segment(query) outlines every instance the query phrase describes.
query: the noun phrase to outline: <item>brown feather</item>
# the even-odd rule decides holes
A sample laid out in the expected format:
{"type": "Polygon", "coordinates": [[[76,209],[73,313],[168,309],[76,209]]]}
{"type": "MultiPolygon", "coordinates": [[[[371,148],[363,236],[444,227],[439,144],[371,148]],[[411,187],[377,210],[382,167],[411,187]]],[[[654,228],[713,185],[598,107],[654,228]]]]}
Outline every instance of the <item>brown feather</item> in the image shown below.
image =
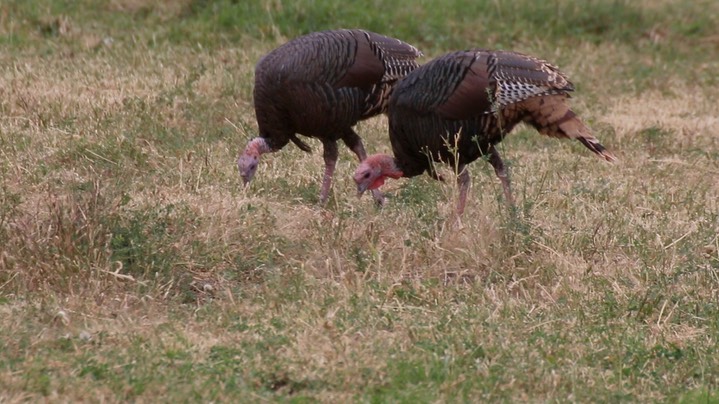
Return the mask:
{"type": "Polygon", "coordinates": [[[552,137],[574,139],[578,140],[589,149],[603,158],[608,161],[616,161],[616,157],[610,152],[605,149],[593,135],[591,131],[570,108],[566,103],[567,95],[550,95],[542,97],[536,97],[526,100],[521,103],[522,107],[530,113],[525,120],[537,129],[541,134],[552,137]]]}
{"type": "Polygon", "coordinates": [[[485,70],[477,68],[478,64],[474,64],[467,72],[464,78],[444,103],[443,103],[436,108],[436,112],[447,119],[460,120],[469,118],[483,112],[490,113],[492,105],[486,93],[476,90],[478,89],[489,88],[489,79],[485,70]]]}
{"type": "Polygon", "coordinates": [[[385,71],[384,65],[372,50],[369,43],[365,40],[359,40],[357,43],[357,49],[353,63],[349,67],[346,72],[333,86],[334,88],[351,87],[358,87],[368,91],[373,85],[381,80],[385,71]]]}

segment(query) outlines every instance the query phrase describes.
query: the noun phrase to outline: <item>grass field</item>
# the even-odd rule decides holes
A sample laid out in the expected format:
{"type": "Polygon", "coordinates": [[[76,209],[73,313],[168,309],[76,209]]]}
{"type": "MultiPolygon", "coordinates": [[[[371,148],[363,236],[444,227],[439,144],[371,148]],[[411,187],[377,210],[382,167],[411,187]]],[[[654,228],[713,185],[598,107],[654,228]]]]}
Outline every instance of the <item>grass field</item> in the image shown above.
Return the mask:
{"type": "MultiPolygon", "coordinates": [[[[719,2],[670,0],[500,1],[423,0],[400,7],[388,1],[33,0],[10,0],[0,3],[0,402],[211,402],[285,401],[437,402],[486,401],[575,402],[719,402],[719,26],[719,2]],[[513,216],[504,205],[500,184],[489,165],[479,160],[470,166],[473,182],[461,228],[453,220],[457,186],[422,177],[388,183],[389,205],[377,210],[369,197],[357,199],[351,176],[357,161],[343,146],[329,204],[320,208],[318,194],[323,164],[319,141],[307,140],[316,152],[309,156],[292,146],[264,158],[252,185],[243,189],[235,164],[236,155],[257,131],[251,96],[254,63],[267,51],[300,34],[337,27],[362,27],[401,38],[425,51],[423,62],[446,51],[471,47],[512,49],[547,58],[569,74],[577,89],[571,103],[620,162],[614,165],[598,160],[580,144],[548,138],[521,127],[502,143],[519,208],[513,216]]],[[[377,117],[356,126],[370,152],[390,151],[385,118],[377,117]]]]}

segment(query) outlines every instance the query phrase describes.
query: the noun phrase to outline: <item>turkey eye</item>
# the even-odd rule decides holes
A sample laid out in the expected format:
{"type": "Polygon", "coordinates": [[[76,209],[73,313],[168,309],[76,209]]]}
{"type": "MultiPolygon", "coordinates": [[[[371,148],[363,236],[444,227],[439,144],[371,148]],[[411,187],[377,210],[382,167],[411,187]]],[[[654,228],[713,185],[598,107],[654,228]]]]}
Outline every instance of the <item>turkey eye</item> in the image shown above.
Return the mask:
{"type": "Polygon", "coordinates": [[[369,178],[370,174],[371,173],[366,172],[368,173],[365,173],[364,177],[365,179],[369,178]]]}

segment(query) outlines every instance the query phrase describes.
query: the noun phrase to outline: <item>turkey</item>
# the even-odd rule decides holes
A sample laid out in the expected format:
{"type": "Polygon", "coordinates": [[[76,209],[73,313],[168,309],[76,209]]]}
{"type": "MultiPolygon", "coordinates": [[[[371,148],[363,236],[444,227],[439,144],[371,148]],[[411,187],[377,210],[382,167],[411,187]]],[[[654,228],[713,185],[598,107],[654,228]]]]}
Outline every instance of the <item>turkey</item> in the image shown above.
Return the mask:
{"type": "MultiPolygon", "coordinates": [[[[362,140],[352,128],[359,121],[386,112],[388,99],[397,80],[418,67],[416,60],[422,53],[415,47],[399,40],[368,31],[344,29],[314,33],[294,39],[270,52],[259,61],[255,70],[254,102],[259,136],[249,141],[237,162],[243,182],[247,184],[252,180],[262,154],[280,150],[291,141],[304,152],[311,152],[310,147],[295,135],[299,134],[317,138],[323,143],[325,168],[319,197],[321,205],[326,203],[338,155],[337,141],[341,139],[362,161],[367,157],[362,140]]],[[[382,203],[382,195],[375,189],[373,195],[378,203],[382,203]]]]}
{"type": "Polygon", "coordinates": [[[541,59],[514,52],[474,49],[445,54],[431,61],[409,74],[395,87],[388,106],[389,132],[394,157],[382,154],[371,155],[360,164],[354,174],[359,196],[366,190],[374,190],[383,185],[386,178],[414,177],[426,172],[436,179],[442,179],[434,170],[432,161],[445,163],[457,168],[459,189],[458,214],[463,214],[470,180],[466,165],[483,156],[488,158],[502,184],[505,197],[510,206],[514,204],[507,171],[496,146],[519,122],[526,122],[542,134],[552,137],[576,139],[606,161],[612,162],[616,160],[615,156],[603,147],[566,103],[570,92],[574,90],[573,85],[558,68],[541,59]]]}

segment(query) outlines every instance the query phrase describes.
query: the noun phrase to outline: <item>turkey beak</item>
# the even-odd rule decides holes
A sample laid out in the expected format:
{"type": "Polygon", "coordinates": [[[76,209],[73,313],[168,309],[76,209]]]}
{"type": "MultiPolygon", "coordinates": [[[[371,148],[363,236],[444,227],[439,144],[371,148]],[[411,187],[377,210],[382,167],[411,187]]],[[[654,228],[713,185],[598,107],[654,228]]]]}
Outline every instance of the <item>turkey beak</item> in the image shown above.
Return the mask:
{"type": "Polygon", "coordinates": [[[367,184],[362,183],[358,183],[357,185],[357,189],[358,193],[357,192],[357,197],[360,198],[367,189],[367,184]]]}
{"type": "Polygon", "coordinates": [[[237,164],[240,176],[241,176],[243,183],[244,187],[248,185],[252,179],[254,175],[254,169],[242,169],[245,168],[242,164],[240,160],[238,160],[237,164]]]}
{"type": "Polygon", "coordinates": [[[243,185],[246,186],[250,182],[251,178],[251,176],[246,174],[247,173],[242,172],[241,168],[240,170],[240,175],[242,179],[243,185]]]}

